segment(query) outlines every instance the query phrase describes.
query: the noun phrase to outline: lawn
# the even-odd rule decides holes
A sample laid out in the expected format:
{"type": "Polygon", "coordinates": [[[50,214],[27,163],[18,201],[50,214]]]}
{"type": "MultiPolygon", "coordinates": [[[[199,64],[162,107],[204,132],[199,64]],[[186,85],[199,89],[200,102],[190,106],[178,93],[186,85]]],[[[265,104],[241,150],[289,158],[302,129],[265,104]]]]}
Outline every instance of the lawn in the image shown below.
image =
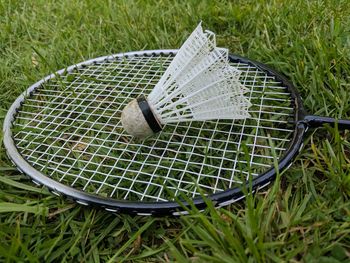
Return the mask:
{"type": "MultiPolygon", "coordinates": [[[[350,262],[350,133],[327,126],[309,131],[305,139],[304,148],[290,169],[279,174],[275,183],[262,191],[228,207],[217,209],[210,207],[201,213],[193,209],[190,215],[178,217],[151,217],[123,215],[83,206],[53,195],[45,188],[36,187],[28,178],[17,171],[7,157],[0,137],[0,261],[17,262],[195,262],[350,262]]],[[[320,1],[255,1],[102,1],[51,1],[12,1],[0,0],[0,118],[3,123],[7,110],[15,99],[32,84],[54,71],[88,59],[121,52],[151,49],[174,49],[180,46],[199,21],[203,21],[203,26],[216,33],[219,46],[229,48],[231,52],[262,62],[285,74],[298,89],[308,112],[319,115],[350,119],[350,2],[346,0],[320,1]]]]}

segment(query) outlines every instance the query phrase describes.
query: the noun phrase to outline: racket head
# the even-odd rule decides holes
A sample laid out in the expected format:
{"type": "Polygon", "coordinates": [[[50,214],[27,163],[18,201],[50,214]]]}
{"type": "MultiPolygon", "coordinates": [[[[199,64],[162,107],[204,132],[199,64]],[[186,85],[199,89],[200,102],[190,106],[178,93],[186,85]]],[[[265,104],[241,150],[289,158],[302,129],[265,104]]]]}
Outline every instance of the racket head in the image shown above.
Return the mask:
{"type": "MultiPolygon", "coordinates": [[[[9,157],[20,171],[30,176],[35,184],[44,185],[57,195],[65,195],[84,205],[96,205],[109,211],[147,215],[161,215],[186,213],[174,197],[189,199],[201,210],[207,205],[201,196],[202,192],[218,206],[225,206],[244,197],[243,189],[249,186],[248,176],[252,176],[251,185],[254,190],[267,186],[276,177],[276,170],[273,164],[273,158],[277,158],[279,172],[289,166],[302,145],[302,139],[307,127],[303,122],[305,114],[299,94],[292,84],[283,76],[263,64],[235,55],[229,55],[230,62],[242,71],[241,82],[252,90],[248,95],[252,103],[252,119],[236,121],[227,120],[171,125],[156,137],[142,142],[135,142],[124,134],[117,122],[120,115],[109,112],[109,108],[121,113],[122,106],[139,94],[143,94],[150,91],[178,50],[152,50],[117,54],[89,60],[58,71],[37,82],[18,97],[9,110],[4,121],[4,144],[9,157]],[[80,126],[71,128],[85,133],[81,138],[70,138],[72,132],[68,132],[68,137],[60,138],[69,129],[63,119],[72,117],[69,112],[63,114],[62,120],[55,117],[55,113],[60,117],[67,103],[76,108],[81,100],[86,104],[82,111],[88,110],[89,116],[83,121],[94,124],[93,117],[98,118],[96,127],[108,123],[110,129],[118,138],[117,142],[127,139],[126,144],[134,146],[133,151],[134,156],[140,155],[145,148],[149,151],[144,159],[139,160],[131,156],[126,162],[128,166],[120,168],[125,152],[118,152],[113,157],[114,162],[108,162],[108,173],[98,181],[94,179],[94,171],[88,169],[70,174],[71,169],[64,164],[64,154],[58,154],[61,148],[65,149],[68,163],[75,163],[72,157],[76,155],[86,164],[100,169],[97,163],[83,160],[84,154],[94,156],[93,150],[101,141],[90,143],[87,147],[80,145],[82,149],[74,150],[74,145],[64,142],[56,146],[57,138],[70,142],[74,139],[83,142],[86,138],[91,139],[80,126]],[[55,138],[56,142],[50,145],[51,140],[45,147],[54,153],[34,151],[40,147],[37,137],[31,138],[30,134],[38,136],[53,135],[52,130],[60,133],[55,138]],[[102,194],[101,187],[117,188],[121,181],[130,182],[126,189],[110,190],[102,194]],[[134,74],[133,79],[146,78],[147,84],[129,82],[130,74],[134,74]],[[187,150],[176,152],[176,147],[188,146],[189,142],[193,143],[192,153],[187,150]],[[59,96],[54,96],[38,105],[40,98],[51,94],[58,91],[59,96]],[[151,172],[144,172],[146,166],[154,161],[158,162],[151,172]],[[82,179],[87,184],[77,187],[73,184],[82,179]],[[107,111],[114,122],[102,119],[107,111]],[[117,83],[113,82],[113,72],[121,73],[120,79],[114,76],[117,83]],[[109,105],[94,104],[96,99],[104,101],[109,105]],[[145,189],[133,192],[133,185],[141,187],[145,189]],[[147,192],[150,187],[155,187],[154,196],[147,192]],[[201,157],[195,161],[191,161],[194,153],[201,157]],[[63,81],[74,82],[77,78],[78,84],[59,83],[63,81]],[[277,156],[273,157],[271,152],[279,148],[277,156]],[[191,190],[181,189],[188,184],[193,187],[191,190]],[[278,137],[278,130],[289,134],[278,137]],[[97,79],[104,75],[100,71],[106,73],[108,79],[97,79]],[[236,174],[242,180],[234,184],[236,174]],[[109,98],[113,99],[118,108],[114,108],[109,98]],[[264,164],[264,158],[269,158],[269,165],[264,164]],[[172,177],[172,174],[181,175],[181,179],[172,177]],[[226,138],[216,139],[217,134],[226,138]],[[165,163],[170,161],[171,165],[167,168],[165,163]],[[62,128],[51,128],[50,124],[62,128]],[[155,147],[159,151],[151,154],[155,147]],[[49,126],[49,133],[43,131],[49,126]],[[106,183],[110,176],[113,181],[106,183]],[[125,86],[121,79],[127,80],[125,86]],[[178,162],[183,164],[175,168],[178,162]],[[116,191],[122,192],[116,197],[116,191]],[[49,110],[49,115],[42,111],[49,110]],[[119,128],[116,132],[113,125],[119,128]],[[190,158],[185,166],[186,158],[190,158]],[[124,175],[116,175],[116,171],[124,175]],[[72,177],[67,182],[65,178],[72,177]],[[96,185],[87,190],[90,185],[96,185]],[[124,102],[118,101],[122,97],[124,102]],[[277,145],[270,145],[271,141],[277,145]],[[124,70],[129,72],[123,75],[124,70]],[[214,171],[212,176],[210,169],[214,171]],[[155,179],[161,180],[155,183],[155,179]]],[[[114,147],[119,145],[109,141],[116,137],[109,138],[102,134],[102,139],[97,136],[99,140],[108,141],[102,148],[114,147]]],[[[104,148],[99,157],[104,160],[103,152],[108,151],[104,148]]],[[[189,206],[185,200],[182,205],[189,206]]]]}

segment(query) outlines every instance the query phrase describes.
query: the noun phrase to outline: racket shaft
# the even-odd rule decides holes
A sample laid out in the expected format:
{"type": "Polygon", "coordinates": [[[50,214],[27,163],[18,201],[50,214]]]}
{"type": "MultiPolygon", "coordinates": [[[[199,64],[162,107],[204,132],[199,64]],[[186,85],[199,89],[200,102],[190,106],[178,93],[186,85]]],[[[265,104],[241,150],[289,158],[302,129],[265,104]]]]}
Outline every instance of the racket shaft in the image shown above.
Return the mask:
{"type": "Polygon", "coordinates": [[[309,116],[305,116],[305,120],[308,125],[313,128],[315,128],[323,126],[324,124],[328,124],[332,126],[335,126],[336,122],[338,124],[338,128],[342,130],[346,129],[350,129],[350,120],[346,120],[342,119],[338,120],[334,118],[329,117],[325,117],[312,115],[307,115],[309,116]]]}

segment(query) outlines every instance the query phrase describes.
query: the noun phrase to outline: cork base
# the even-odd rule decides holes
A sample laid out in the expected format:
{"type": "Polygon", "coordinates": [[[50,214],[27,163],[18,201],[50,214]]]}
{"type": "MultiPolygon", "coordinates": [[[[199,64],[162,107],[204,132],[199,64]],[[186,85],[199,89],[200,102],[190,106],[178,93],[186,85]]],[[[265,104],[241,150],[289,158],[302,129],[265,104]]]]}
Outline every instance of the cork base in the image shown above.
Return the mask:
{"type": "Polygon", "coordinates": [[[125,131],[129,134],[141,139],[145,138],[149,136],[154,135],[154,133],[147,123],[141,110],[136,99],[133,99],[124,109],[121,116],[121,122],[125,131]]]}

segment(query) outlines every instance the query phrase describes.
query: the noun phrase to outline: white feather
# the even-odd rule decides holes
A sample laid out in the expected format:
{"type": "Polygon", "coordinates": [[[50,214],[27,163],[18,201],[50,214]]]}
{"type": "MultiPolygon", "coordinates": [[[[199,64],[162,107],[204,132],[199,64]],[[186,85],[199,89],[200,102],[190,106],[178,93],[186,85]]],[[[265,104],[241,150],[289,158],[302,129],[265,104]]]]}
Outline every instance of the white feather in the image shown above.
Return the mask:
{"type": "Polygon", "coordinates": [[[229,119],[243,119],[249,117],[248,109],[251,104],[244,95],[248,90],[239,82],[240,71],[229,65],[228,56],[228,50],[216,47],[215,34],[209,31],[204,32],[200,23],[180,49],[160,80],[147,98],[150,105],[159,120],[162,124],[194,120],[229,119]]]}

